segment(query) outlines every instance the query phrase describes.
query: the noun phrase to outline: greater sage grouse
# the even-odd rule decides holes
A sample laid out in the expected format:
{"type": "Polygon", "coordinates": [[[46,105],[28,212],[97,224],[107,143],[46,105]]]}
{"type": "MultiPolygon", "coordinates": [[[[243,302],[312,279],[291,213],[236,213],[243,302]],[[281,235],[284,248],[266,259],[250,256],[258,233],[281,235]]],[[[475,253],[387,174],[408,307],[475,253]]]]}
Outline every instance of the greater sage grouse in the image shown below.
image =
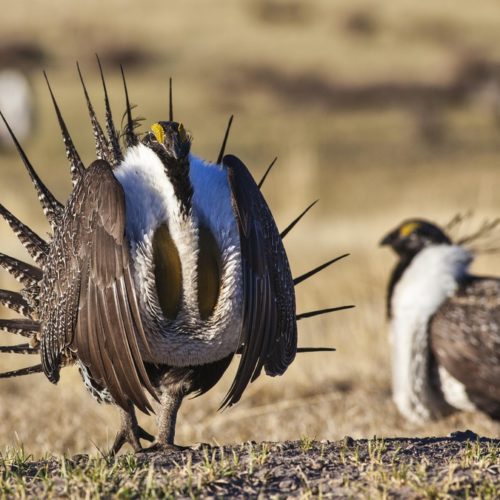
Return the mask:
{"type": "Polygon", "coordinates": [[[1,205],[0,211],[37,264],[37,268],[0,253],[0,264],[25,285],[21,292],[0,291],[0,301],[28,319],[1,320],[0,329],[30,337],[29,344],[1,348],[2,352],[41,353],[41,364],[0,375],[8,377],[43,371],[52,383],[58,382],[61,367],[77,363],[87,388],[100,402],[115,403],[121,408],[122,425],[111,451],[116,453],[126,441],[141,451],[140,439],[154,439],[136,424],[135,406],[146,413],[153,411],[147,395],[159,401],[158,434],[153,450],[173,447],[176,416],[185,395],[205,393],[218,382],[235,354],[241,355],[236,375],[221,407],[237,403],[245,389],[264,370],[270,377],[283,374],[297,353],[331,348],[297,348],[297,319],[343,308],[333,308],[296,315],[294,286],[339,259],[334,259],[293,280],[281,238],[303,217],[309,207],[280,234],[260,190],[244,164],[237,157],[223,154],[230,122],[216,163],[207,162],[191,154],[191,137],[182,124],[173,121],[170,89],[170,120],[157,122],[141,138],[136,134],[137,120],[133,120],[125,83],[126,108],[123,152],[112,117],[105,83],[102,77],[106,115],[106,134],[98,121],[80,73],[95,139],[97,159],[85,168],[73,143],[49,85],[71,169],[73,189],[65,206],[56,200],[38,176],[13,133],[9,131],[32,180],[53,232],[46,242],[1,205]]]}
{"type": "Polygon", "coordinates": [[[480,410],[494,419],[500,419],[500,279],[471,275],[468,270],[473,258],[473,253],[463,246],[452,242],[445,232],[435,225],[424,220],[415,219],[405,221],[382,240],[380,244],[391,246],[399,258],[389,281],[387,300],[387,311],[390,322],[392,349],[392,372],[393,398],[401,414],[409,420],[418,423],[446,415],[456,410],[480,410]]]}

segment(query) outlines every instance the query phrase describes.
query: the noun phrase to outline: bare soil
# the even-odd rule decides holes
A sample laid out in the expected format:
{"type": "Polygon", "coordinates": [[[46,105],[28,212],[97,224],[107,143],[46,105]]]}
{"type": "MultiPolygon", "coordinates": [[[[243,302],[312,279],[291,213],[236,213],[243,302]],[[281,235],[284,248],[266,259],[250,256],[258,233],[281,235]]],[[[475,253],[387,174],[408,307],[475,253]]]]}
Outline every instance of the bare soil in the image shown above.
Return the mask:
{"type": "Polygon", "coordinates": [[[20,493],[17,485],[24,483],[23,493],[30,497],[52,496],[72,497],[89,496],[130,498],[162,496],[189,497],[292,497],[378,498],[447,498],[457,496],[471,498],[496,498],[500,491],[500,440],[480,437],[470,431],[454,433],[448,437],[355,440],[349,437],[337,442],[308,440],[244,444],[218,447],[204,446],[197,450],[174,451],[167,453],[144,453],[136,455],[123,455],[115,459],[93,458],[86,455],[77,455],[69,459],[51,458],[41,461],[13,460],[10,464],[4,461],[1,473],[4,482],[2,490],[4,494],[20,493]]]}

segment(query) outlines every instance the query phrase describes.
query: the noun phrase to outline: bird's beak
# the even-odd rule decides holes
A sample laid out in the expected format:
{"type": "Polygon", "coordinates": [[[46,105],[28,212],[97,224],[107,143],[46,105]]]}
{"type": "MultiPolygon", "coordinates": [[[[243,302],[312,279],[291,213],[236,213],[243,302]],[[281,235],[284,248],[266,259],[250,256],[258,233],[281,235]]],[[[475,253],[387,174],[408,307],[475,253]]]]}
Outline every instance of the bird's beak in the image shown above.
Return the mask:
{"type": "Polygon", "coordinates": [[[394,244],[399,238],[399,230],[395,230],[397,231],[392,231],[385,236],[380,242],[379,245],[382,246],[394,246],[394,244]]]}

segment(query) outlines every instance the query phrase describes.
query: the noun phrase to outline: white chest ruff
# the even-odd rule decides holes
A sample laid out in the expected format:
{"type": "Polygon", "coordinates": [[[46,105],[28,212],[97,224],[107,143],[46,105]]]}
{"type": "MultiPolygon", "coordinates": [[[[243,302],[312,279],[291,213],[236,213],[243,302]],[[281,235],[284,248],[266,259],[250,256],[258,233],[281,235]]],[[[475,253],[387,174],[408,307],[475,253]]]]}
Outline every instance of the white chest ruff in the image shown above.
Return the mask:
{"type": "Polygon", "coordinates": [[[207,164],[195,157],[190,158],[191,181],[194,189],[192,213],[187,216],[181,213],[173,188],[164,171],[162,163],[151,150],[141,145],[131,149],[115,173],[125,192],[127,211],[127,233],[131,246],[136,289],[152,357],[142,345],[140,350],[146,361],[175,366],[199,365],[219,360],[236,351],[239,345],[242,322],[242,287],[241,264],[238,229],[230,201],[230,191],[225,173],[219,166],[207,164]],[[182,268],[182,298],[180,311],[175,320],[169,320],[164,316],[158,299],[155,280],[152,243],[154,233],[158,226],[164,223],[168,224],[170,234],[177,248],[182,268]],[[211,230],[221,252],[221,289],[213,314],[206,320],[201,319],[198,308],[197,269],[198,245],[198,229],[200,222],[211,230]]]}
{"type": "Polygon", "coordinates": [[[437,385],[430,380],[429,365],[429,351],[428,324],[431,317],[448,297],[452,296],[457,290],[457,279],[464,275],[471,260],[471,254],[462,247],[447,245],[435,245],[422,250],[413,260],[401,277],[395,288],[392,300],[393,317],[390,326],[392,341],[392,372],[393,398],[401,413],[408,419],[415,422],[420,422],[439,416],[445,409],[446,403],[434,387],[437,385]]]}

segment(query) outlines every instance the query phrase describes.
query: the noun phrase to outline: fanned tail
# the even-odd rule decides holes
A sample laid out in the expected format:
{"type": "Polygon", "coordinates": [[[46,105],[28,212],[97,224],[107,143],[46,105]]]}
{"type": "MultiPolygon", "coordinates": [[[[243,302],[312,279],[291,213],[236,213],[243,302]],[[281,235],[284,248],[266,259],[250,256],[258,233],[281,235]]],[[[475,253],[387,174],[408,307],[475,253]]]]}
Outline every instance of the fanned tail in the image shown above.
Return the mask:
{"type": "Polygon", "coordinates": [[[44,75],[57,117],[66,151],[67,157],[70,163],[70,169],[73,187],[78,181],[84,173],[85,169],[80,157],[70,135],[50,85],[47,75],[44,70],[44,75]]]}
{"type": "Polygon", "coordinates": [[[10,126],[2,113],[0,111],[0,116],[4,123],[26,168],[38,195],[38,198],[42,206],[44,213],[53,229],[58,225],[63,213],[64,207],[53,195],[43,183],[31,164],[10,126]]]}
{"type": "Polygon", "coordinates": [[[0,203],[0,214],[7,222],[30,255],[37,264],[41,265],[48,254],[49,250],[49,244],[45,241],[27,226],[20,221],[8,210],[0,203]]]}
{"type": "Polygon", "coordinates": [[[123,159],[123,155],[119,143],[119,138],[114,123],[110,104],[106,85],[101,63],[99,58],[96,53],[96,55],[104,93],[105,108],[106,114],[106,127],[110,143],[110,146],[113,157],[113,161],[112,166],[117,166],[123,159]]]}
{"type": "Polygon", "coordinates": [[[41,270],[31,265],[19,260],[1,253],[0,254],[0,266],[4,268],[20,282],[25,286],[29,287],[33,285],[37,285],[42,278],[43,274],[41,270]]]}
{"type": "Polygon", "coordinates": [[[286,236],[295,226],[307,213],[313,206],[317,204],[319,200],[316,200],[310,204],[305,210],[288,225],[280,234],[281,239],[283,240],[286,236]]]}
{"type": "Polygon", "coordinates": [[[30,355],[35,354],[39,354],[40,351],[38,347],[32,347],[30,344],[26,343],[25,344],[21,344],[10,346],[0,346],[0,353],[26,354],[30,355]]]}
{"type": "Polygon", "coordinates": [[[132,110],[129,99],[128,90],[125,77],[124,71],[122,66],[120,64],[120,67],[124,89],[126,104],[126,114],[127,122],[125,127],[124,134],[125,145],[128,147],[132,147],[138,144],[139,140],[135,132],[135,123],[132,117],[132,110]]]}
{"type": "Polygon", "coordinates": [[[26,317],[31,318],[31,308],[28,303],[23,297],[20,293],[6,290],[0,290],[0,304],[26,317]]]}
{"type": "Polygon", "coordinates": [[[36,321],[28,319],[0,319],[0,330],[6,332],[20,335],[26,337],[33,338],[40,330],[40,323],[36,321]]]}
{"type": "Polygon", "coordinates": [[[31,366],[29,367],[11,371],[7,372],[0,373],[0,378],[9,378],[21,376],[28,375],[36,373],[41,373],[43,370],[41,363],[37,365],[31,366]]]}
{"type": "Polygon", "coordinates": [[[234,116],[235,115],[231,115],[228,121],[223,140],[216,163],[221,165],[224,155],[226,146],[234,116]]]}
{"type": "Polygon", "coordinates": [[[96,155],[98,159],[101,159],[106,161],[112,165],[114,165],[114,159],[110,153],[108,141],[104,133],[96,115],[87,90],[80,68],[77,62],[77,68],[84,94],[92,127],[95,143],[96,155]]]}
{"type": "Polygon", "coordinates": [[[275,157],[266,170],[264,174],[258,184],[259,189],[261,189],[269,173],[275,164],[278,158],[279,157],[275,157]]]}

